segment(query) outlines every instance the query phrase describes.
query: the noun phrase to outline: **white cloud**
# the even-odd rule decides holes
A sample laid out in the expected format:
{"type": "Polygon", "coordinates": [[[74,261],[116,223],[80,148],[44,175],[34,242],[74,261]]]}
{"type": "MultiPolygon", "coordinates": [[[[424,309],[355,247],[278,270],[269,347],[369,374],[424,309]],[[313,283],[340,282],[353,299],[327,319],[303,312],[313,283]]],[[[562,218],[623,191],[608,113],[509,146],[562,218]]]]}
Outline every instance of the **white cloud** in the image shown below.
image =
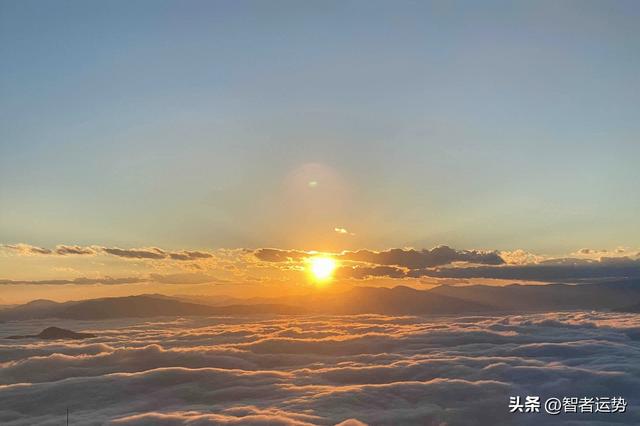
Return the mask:
{"type": "Polygon", "coordinates": [[[349,231],[345,228],[341,227],[335,227],[333,231],[339,234],[346,235],[355,236],[355,233],[353,233],[349,231]]]}
{"type": "MultiPolygon", "coordinates": [[[[96,333],[96,338],[80,342],[5,340],[0,345],[0,423],[9,425],[60,424],[68,406],[74,424],[175,425],[237,424],[242,425],[333,425],[344,421],[343,426],[370,424],[431,425],[522,424],[587,424],[599,421],[639,424],[640,372],[637,367],[640,335],[640,317],[632,314],[573,312],[529,315],[450,317],[393,317],[376,315],[247,319],[235,318],[194,318],[138,322],[130,321],[82,322],[64,321],[63,327],[96,333]],[[625,415],[549,417],[544,415],[514,418],[506,411],[509,394],[552,396],[624,396],[631,404],[625,415]]],[[[9,324],[11,334],[32,334],[47,325],[43,320],[9,324]]]]}

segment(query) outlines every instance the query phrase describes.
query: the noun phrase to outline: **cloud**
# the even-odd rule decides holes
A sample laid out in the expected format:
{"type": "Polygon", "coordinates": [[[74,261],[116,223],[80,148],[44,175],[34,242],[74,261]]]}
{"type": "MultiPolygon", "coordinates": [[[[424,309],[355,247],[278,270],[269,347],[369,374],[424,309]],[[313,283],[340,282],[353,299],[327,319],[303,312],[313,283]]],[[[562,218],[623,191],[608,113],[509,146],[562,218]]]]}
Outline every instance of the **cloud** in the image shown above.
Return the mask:
{"type": "Polygon", "coordinates": [[[353,252],[343,252],[339,257],[345,260],[364,262],[372,264],[403,267],[413,269],[431,267],[450,264],[454,262],[464,262],[494,265],[499,265],[505,263],[496,251],[487,252],[472,250],[456,250],[446,246],[440,246],[430,250],[428,249],[419,250],[411,249],[392,249],[385,251],[378,252],[369,250],[361,250],[353,252]]]}
{"type": "Polygon", "coordinates": [[[546,260],[538,264],[492,267],[487,266],[456,268],[443,268],[435,270],[416,270],[409,273],[412,277],[425,276],[444,278],[485,278],[538,281],[548,282],[553,281],[616,278],[640,278],[640,261],[624,257],[616,258],[602,258],[598,260],[576,259],[566,258],[546,260]]]}
{"type": "Polygon", "coordinates": [[[183,261],[190,261],[204,259],[213,257],[213,254],[207,252],[197,251],[192,251],[170,252],[164,250],[156,247],[132,249],[127,249],[103,247],[100,249],[106,253],[116,256],[125,258],[142,259],[167,259],[183,261]]]}
{"type": "Polygon", "coordinates": [[[35,255],[50,254],[53,252],[48,249],[27,244],[21,243],[17,244],[5,244],[0,247],[15,251],[22,255],[35,255]]]}
{"type": "Polygon", "coordinates": [[[335,227],[333,231],[339,234],[346,235],[355,236],[355,233],[349,232],[346,228],[340,227],[335,227]]]}
{"type": "Polygon", "coordinates": [[[107,254],[119,257],[133,259],[146,259],[157,260],[166,259],[184,261],[191,261],[212,258],[213,254],[208,252],[192,250],[187,250],[175,252],[167,251],[157,247],[125,249],[114,247],[86,246],[70,245],[57,245],[54,250],[21,243],[20,244],[6,245],[0,246],[18,253],[20,255],[58,255],[62,256],[73,255],[86,255],[107,254]]]}
{"type": "Polygon", "coordinates": [[[307,257],[311,256],[311,254],[303,251],[293,250],[283,250],[271,248],[262,248],[254,251],[253,253],[255,257],[262,261],[269,262],[283,262],[298,261],[302,260],[307,257]]]}
{"type": "Polygon", "coordinates": [[[618,257],[602,257],[598,260],[579,258],[538,259],[538,263],[520,263],[528,254],[516,254],[515,258],[507,256],[507,264],[496,266],[453,266],[441,268],[426,268],[406,269],[395,267],[343,267],[338,270],[338,275],[345,278],[364,279],[371,277],[410,278],[430,277],[440,278],[471,279],[475,278],[551,282],[566,281],[575,282],[579,281],[618,278],[640,278],[640,260],[622,256],[618,257]]]}
{"type": "MultiPolygon", "coordinates": [[[[478,278],[550,282],[561,281],[578,281],[613,278],[640,278],[640,258],[629,255],[630,251],[623,248],[608,250],[581,249],[569,257],[550,258],[521,250],[505,251],[459,250],[444,245],[430,249],[404,249],[396,248],[380,251],[366,249],[327,254],[342,262],[342,267],[336,272],[339,277],[359,280],[375,277],[382,277],[394,279],[427,277],[449,279],[471,279],[478,278]]],[[[169,251],[158,247],[130,248],[95,246],[59,245],[52,249],[25,244],[9,244],[0,247],[25,256],[84,256],[109,255],[124,259],[185,262],[179,268],[205,271],[213,265],[202,260],[215,259],[217,267],[223,267],[229,270],[238,270],[249,267],[254,261],[285,264],[286,268],[318,253],[310,251],[263,248],[252,250],[218,250],[214,253],[196,250],[169,251]]],[[[221,280],[201,274],[187,277],[185,283],[196,284],[221,280]]],[[[168,283],[173,278],[154,276],[155,281],[168,283]]],[[[42,284],[48,281],[66,284],[73,280],[42,280],[42,284]]],[[[3,280],[0,284],[12,284],[11,280],[3,280]]],[[[341,233],[345,228],[335,228],[341,233]]]]}
{"type": "Polygon", "coordinates": [[[227,284],[232,282],[214,276],[202,273],[189,273],[161,274],[153,273],[146,277],[141,276],[135,277],[124,277],[116,278],[107,276],[94,278],[82,277],[71,279],[28,280],[16,280],[0,279],[0,285],[91,285],[96,284],[111,285],[134,284],[148,282],[154,282],[164,284],[202,284],[206,283],[219,284],[227,284]]]}
{"type": "Polygon", "coordinates": [[[202,284],[206,283],[225,284],[230,283],[230,281],[226,280],[210,275],[202,273],[177,273],[175,274],[150,274],[149,279],[152,281],[165,284],[202,284]]]}
{"type": "Polygon", "coordinates": [[[545,259],[543,257],[526,251],[521,249],[510,251],[500,251],[499,254],[506,264],[515,264],[519,265],[526,264],[537,263],[545,259]]]}
{"type": "Polygon", "coordinates": [[[138,249],[129,249],[113,248],[103,247],[102,250],[106,253],[116,256],[128,258],[143,259],[165,259],[168,255],[164,250],[155,247],[138,249]]]}
{"type": "Polygon", "coordinates": [[[405,278],[406,272],[402,269],[390,266],[385,266],[365,267],[361,266],[349,267],[345,266],[337,269],[336,273],[336,277],[358,279],[365,279],[371,277],[405,278]]]}
{"type": "Polygon", "coordinates": [[[75,246],[59,245],[55,248],[54,252],[59,255],[95,255],[96,251],[90,247],[75,246]]]}
{"type": "MultiPolygon", "coordinates": [[[[371,315],[306,317],[236,318],[167,318],[148,321],[64,322],[66,328],[94,333],[98,337],[82,342],[42,341],[9,341],[0,343],[0,422],[4,425],[61,424],[68,406],[73,424],[162,425],[327,425],[360,426],[364,424],[441,425],[470,426],[480,424],[565,425],[640,424],[640,373],[637,368],[638,344],[632,338],[640,329],[640,316],[632,314],[587,312],[549,313],[501,316],[419,317],[371,315]],[[569,396],[623,396],[630,403],[626,414],[509,415],[507,406],[510,395],[569,396]]],[[[34,334],[46,323],[15,321],[6,325],[8,334],[34,334]]]]}
{"type": "MultiPolygon", "coordinates": [[[[264,410],[251,406],[224,410],[223,412],[214,414],[197,412],[198,411],[165,413],[159,412],[147,413],[119,418],[112,421],[111,425],[145,426],[151,424],[156,425],[236,425],[259,426],[314,426],[308,420],[316,420],[315,416],[287,412],[282,410],[264,410]]],[[[342,423],[342,426],[359,426],[359,423],[342,423]]]]}
{"type": "Polygon", "coordinates": [[[7,244],[0,246],[1,247],[14,251],[21,255],[59,255],[63,256],[70,255],[95,255],[96,251],[94,248],[75,245],[57,245],[53,250],[49,249],[22,243],[17,244],[7,244]]]}
{"type": "MultiPolygon", "coordinates": [[[[355,251],[347,251],[331,255],[337,259],[348,261],[367,263],[371,265],[388,266],[393,266],[412,269],[431,267],[450,264],[454,262],[464,262],[480,264],[497,265],[503,264],[504,260],[494,251],[487,252],[475,250],[456,250],[446,246],[440,246],[430,250],[426,249],[421,250],[396,248],[384,251],[361,250],[355,251]]],[[[314,254],[313,253],[295,250],[285,250],[269,248],[254,250],[254,255],[260,260],[268,262],[284,262],[299,261],[314,254]]]]}
{"type": "Polygon", "coordinates": [[[179,252],[169,253],[169,257],[174,260],[193,260],[204,259],[213,257],[212,253],[197,251],[185,251],[179,252]]]}
{"type": "MultiPolygon", "coordinates": [[[[456,250],[446,246],[441,246],[430,250],[400,249],[392,249],[384,251],[363,250],[343,252],[331,255],[336,259],[355,263],[343,265],[336,273],[338,277],[356,279],[365,279],[373,277],[402,278],[415,278],[424,277],[466,279],[481,278],[551,282],[556,281],[571,281],[616,278],[640,278],[640,259],[618,255],[610,257],[602,256],[597,259],[581,257],[546,258],[520,250],[505,252],[469,250],[456,250]],[[462,266],[462,262],[475,266],[462,266]]],[[[298,262],[314,254],[301,251],[273,249],[260,249],[253,252],[258,259],[268,262],[298,262]]]]}
{"type": "Polygon", "coordinates": [[[147,281],[146,279],[139,277],[127,277],[115,278],[106,276],[106,277],[93,278],[81,277],[73,279],[59,279],[37,280],[16,280],[0,279],[0,285],[68,285],[72,284],[77,285],[88,285],[99,284],[110,285],[133,284],[147,281]]]}
{"type": "Polygon", "coordinates": [[[597,254],[605,253],[609,252],[605,249],[600,250],[587,248],[583,248],[577,251],[580,254],[597,254]]]}

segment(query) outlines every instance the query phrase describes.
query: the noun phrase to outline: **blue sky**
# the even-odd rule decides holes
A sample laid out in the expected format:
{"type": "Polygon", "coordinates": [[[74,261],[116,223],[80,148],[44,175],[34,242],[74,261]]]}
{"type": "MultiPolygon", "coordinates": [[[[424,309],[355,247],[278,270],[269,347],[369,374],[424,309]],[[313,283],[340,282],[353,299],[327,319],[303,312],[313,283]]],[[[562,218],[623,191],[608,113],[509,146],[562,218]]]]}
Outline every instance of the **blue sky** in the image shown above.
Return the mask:
{"type": "Polygon", "coordinates": [[[111,1],[4,1],[0,1],[0,241],[48,246],[62,243],[178,247],[289,247],[317,249],[455,246],[467,248],[525,249],[545,253],[567,252],[582,247],[608,248],[637,245],[640,236],[639,144],[640,8],[636,2],[384,2],[111,1]],[[334,227],[346,228],[350,234],[336,234],[334,227]]]}

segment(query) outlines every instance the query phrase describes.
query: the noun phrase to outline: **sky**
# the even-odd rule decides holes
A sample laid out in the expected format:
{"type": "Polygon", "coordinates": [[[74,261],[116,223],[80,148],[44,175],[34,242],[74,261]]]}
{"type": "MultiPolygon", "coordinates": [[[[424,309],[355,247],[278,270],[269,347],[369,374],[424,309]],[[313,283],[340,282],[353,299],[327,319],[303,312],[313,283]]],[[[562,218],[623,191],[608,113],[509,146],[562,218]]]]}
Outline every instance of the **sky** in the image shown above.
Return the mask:
{"type": "MultiPolygon", "coordinates": [[[[21,244],[53,250],[60,245],[127,249],[156,247],[169,252],[274,248],[339,252],[345,250],[430,249],[444,244],[462,250],[492,250],[561,257],[583,249],[633,252],[640,245],[638,167],[640,155],[640,29],[640,5],[634,1],[440,2],[343,1],[339,2],[259,1],[0,1],[0,244],[16,247],[21,244]]],[[[120,268],[101,261],[78,271],[77,258],[70,265],[45,254],[18,260],[14,257],[29,250],[7,248],[0,260],[0,279],[50,279],[95,275],[119,276],[138,267],[130,262],[120,268]]]]}

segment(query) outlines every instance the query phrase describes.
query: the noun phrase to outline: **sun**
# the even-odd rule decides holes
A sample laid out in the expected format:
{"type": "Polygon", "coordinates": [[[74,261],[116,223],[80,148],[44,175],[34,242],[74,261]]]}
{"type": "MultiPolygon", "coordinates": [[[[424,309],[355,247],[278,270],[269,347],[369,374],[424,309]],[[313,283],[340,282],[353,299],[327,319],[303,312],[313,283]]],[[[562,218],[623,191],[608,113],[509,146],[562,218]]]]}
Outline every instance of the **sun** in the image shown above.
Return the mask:
{"type": "Polygon", "coordinates": [[[315,281],[320,282],[325,282],[331,279],[335,270],[337,266],[337,262],[330,257],[323,256],[311,257],[313,258],[308,259],[308,270],[315,281]]]}

